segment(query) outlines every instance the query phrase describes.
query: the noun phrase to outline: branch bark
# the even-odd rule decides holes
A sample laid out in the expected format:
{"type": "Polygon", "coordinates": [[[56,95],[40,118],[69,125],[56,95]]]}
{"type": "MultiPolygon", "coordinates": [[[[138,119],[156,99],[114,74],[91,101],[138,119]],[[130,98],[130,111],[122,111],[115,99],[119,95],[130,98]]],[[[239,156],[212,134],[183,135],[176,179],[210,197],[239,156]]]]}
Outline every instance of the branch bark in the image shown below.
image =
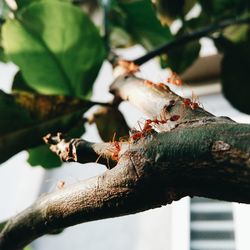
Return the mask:
{"type": "MultiPolygon", "coordinates": [[[[122,148],[119,152],[117,165],[101,175],[64,188],[55,192],[45,195],[38,199],[36,203],[10,220],[0,235],[0,248],[5,250],[20,249],[38,237],[58,229],[84,222],[135,213],[168,204],[187,195],[191,196],[195,195],[231,201],[250,203],[250,125],[236,123],[226,117],[215,117],[198,106],[194,108],[190,105],[184,105],[185,100],[174,93],[167,87],[161,84],[156,85],[139,78],[124,75],[116,79],[110,89],[115,95],[117,101],[126,100],[143,109],[152,119],[167,116],[179,115],[181,117],[176,121],[172,121],[168,118],[167,122],[154,128],[160,133],[149,132],[144,134],[140,139],[118,142],[122,148]]],[[[63,140],[73,150],[82,157],[82,153],[91,151],[94,155],[101,154],[95,147],[100,148],[98,144],[91,144],[85,141],[77,140],[66,140],[60,137],[50,137],[48,140],[57,147],[59,142],[63,151],[63,140]],[[76,151],[80,144],[83,151],[76,151]]],[[[111,146],[115,147],[114,142],[110,142],[111,146]]]]}

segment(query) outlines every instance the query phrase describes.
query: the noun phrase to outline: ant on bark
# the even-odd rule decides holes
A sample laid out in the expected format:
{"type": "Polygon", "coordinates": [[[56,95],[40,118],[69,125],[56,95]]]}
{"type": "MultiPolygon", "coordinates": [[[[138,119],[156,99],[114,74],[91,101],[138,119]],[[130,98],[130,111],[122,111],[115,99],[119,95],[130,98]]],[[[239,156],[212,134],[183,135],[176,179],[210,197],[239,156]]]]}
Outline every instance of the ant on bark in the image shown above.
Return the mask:
{"type": "Polygon", "coordinates": [[[199,108],[200,106],[198,100],[197,102],[198,98],[192,91],[192,99],[186,98],[183,99],[183,102],[185,106],[189,107],[193,110],[199,108]]]}
{"type": "Polygon", "coordinates": [[[63,189],[65,185],[65,181],[61,180],[59,182],[58,180],[57,186],[56,184],[57,189],[63,189]]]}
{"type": "Polygon", "coordinates": [[[127,73],[132,74],[137,72],[140,71],[139,66],[137,65],[132,61],[123,60],[119,60],[118,63],[119,66],[123,67],[126,71],[127,73]]]}
{"type": "Polygon", "coordinates": [[[156,119],[150,120],[152,119],[147,119],[144,124],[143,128],[141,128],[141,131],[135,130],[135,132],[131,134],[130,139],[132,139],[134,141],[145,137],[147,134],[152,132],[153,130],[153,125],[156,124],[156,125],[165,124],[169,121],[176,121],[181,117],[178,115],[174,115],[167,119],[156,119]]]}
{"type": "Polygon", "coordinates": [[[112,153],[111,158],[112,160],[117,161],[118,161],[119,157],[119,153],[121,149],[120,145],[118,141],[113,141],[113,144],[115,148],[115,152],[112,153]]]}
{"type": "Polygon", "coordinates": [[[183,81],[182,80],[178,74],[174,72],[172,72],[170,76],[171,77],[168,77],[166,81],[168,81],[166,82],[177,86],[181,86],[183,85],[183,81]]]}

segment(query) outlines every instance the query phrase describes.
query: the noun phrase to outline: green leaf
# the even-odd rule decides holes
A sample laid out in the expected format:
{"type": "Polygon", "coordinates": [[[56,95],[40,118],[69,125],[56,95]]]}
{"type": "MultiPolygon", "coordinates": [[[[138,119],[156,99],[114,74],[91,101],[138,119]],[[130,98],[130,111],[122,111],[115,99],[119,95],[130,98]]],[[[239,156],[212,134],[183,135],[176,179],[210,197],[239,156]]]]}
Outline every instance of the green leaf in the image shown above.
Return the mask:
{"type": "Polygon", "coordinates": [[[34,147],[43,144],[42,137],[46,135],[47,133],[66,132],[82,119],[82,114],[94,104],[78,99],[60,96],[47,96],[22,92],[18,92],[13,95],[8,95],[1,91],[0,92],[0,164],[12,156],[22,150],[34,147]]]}
{"type": "Polygon", "coordinates": [[[198,41],[195,41],[188,43],[185,45],[180,46],[175,48],[170,51],[169,52],[167,56],[167,62],[169,67],[175,72],[179,74],[184,72],[188,67],[192,65],[192,63],[196,60],[199,55],[200,50],[201,46],[199,42],[198,41]]]}
{"type": "Polygon", "coordinates": [[[32,166],[41,166],[45,168],[53,168],[61,166],[62,163],[61,162],[59,158],[59,157],[49,150],[49,146],[47,145],[42,145],[33,149],[28,150],[29,156],[27,162],[32,166]]]}
{"type": "Polygon", "coordinates": [[[13,80],[12,87],[12,91],[23,91],[35,93],[37,92],[29,86],[24,79],[22,75],[21,71],[18,71],[15,76],[13,80]]]}
{"type": "Polygon", "coordinates": [[[4,51],[2,47],[0,47],[0,61],[4,63],[8,62],[7,61],[7,59],[4,53],[4,51]]]}
{"type": "Polygon", "coordinates": [[[93,82],[96,77],[105,56],[105,52],[103,43],[98,31],[87,15],[82,12],[79,8],[75,7],[68,3],[55,1],[44,1],[35,2],[22,9],[17,15],[17,19],[7,21],[3,27],[3,45],[6,53],[9,58],[20,67],[23,77],[30,87],[43,94],[59,94],[75,96],[88,96],[92,88],[93,82]]]}
{"type": "Polygon", "coordinates": [[[158,19],[157,19],[155,11],[150,0],[139,0],[135,1],[116,1],[116,5],[112,7],[111,14],[111,20],[114,26],[115,27],[119,27],[125,30],[132,38],[134,42],[142,44],[145,48],[149,50],[166,42],[172,37],[170,31],[167,27],[163,27],[158,19]]]}
{"type": "Polygon", "coordinates": [[[27,246],[22,250],[32,250],[31,246],[27,246]]]}
{"type": "Polygon", "coordinates": [[[224,30],[223,35],[228,39],[233,42],[238,42],[246,40],[249,32],[250,30],[250,25],[248,24],[244,24],[246,25],[236,25],[230,26],[224,30]]]}
{"type": "MultiPolygon", "coordinates": [[[[199,42],[200,41],[195,40],[194,41],[186,43],[187,44],[180,45],[170,50],[167,54],[166,62],[168,67],[169,67],[175,72],[179,74],[184,72],[188,67],[192,65],[192,63],[196,60],[199,55],[200,50],[201,46],[199,42]]],[[[182,36],[185,32],[183,28],[177,33],[176,37],[182,36]]]]}
{"type": "Polygon", "coordinates": [[[222,82],[223,92],[225,96],[235,108],[245,113],[250,114],[250,101],[249,97],[250,89],[249,79],[250,65],[250,49],[249,51],[250,43],[250,36],[248,36],[248,40],[240,43],[234,44],[233,43],[231,47],[227,47],[224,51],[224,57],[222,62],[221,77],[222,82]]]}
{"type": "Polygon", "coordinates": [[[211,19],[216,20],[220,20],[226,18],[234,18],[248,10],[249,10],[250,4],[249,0],[208,0],[210,1],[204,0],[199,0],[200,3],[202,7],[202,11],[204,11],[211,19]]]}
{"type": "Polygon", "coordinates": [[[0,232],[1,232],[7,223],[9,221],[4,221],[0,222],[0,232]]]}
{"type": "Polygon", "coordinates": [[[34,123],[34,121],[27,110],[24,108],[18,105],[18,104],[13,96],[6,94],[2,91],[0,89],[0,117],[1,115],[0,124],[0,136],[11,132],[16,130],[21,127],[24,127],[30,125],[34,123]]]}
{"type": "Polygon", "coordinates": [[[18,7],[18,9],[20,9],[36,1],[41,1],[39,0],[16,0],[16,3],[18,7]]]}
{"type": "MultiPolygon", "coordinates": [[[[41,0],[15,0],[17,4],[18,8],[18,10],[19,10],[24,7],[28,6],[28,5],[38,1],[43,1],[41,0]]],[[[63,1],[70,2],[70,0],[60,0],[63,1]]],[[[61,1],[59,0],[51,0],[54,1],[61,1]]]]}
{"type": "MultiPolygon", "coordinates": [[[[59,157],[51,151],[50,150],[48,145],[41,145],[41,146],[28,150],[29,156],[28,161],[31,166],[41,166],[44,168],[48,169],[58,167],[62,165],[62,163],[59,157]]],[[[83,123],[81,119],[73,128],[71,128],[67,134],[71,137],[79,137],[85,132],[85,128],[83,123]]]]}
{"type": "Polygon", "coordinates": [[[154,2],[158,15],[159,13],[160,19],[163,23],[168,25],[172,23],[172,21],[179,17],[184,17],[194,5],[196,2],[196,0],[177,0],[173,1],[169,0],[155,0],[154,2]]]}

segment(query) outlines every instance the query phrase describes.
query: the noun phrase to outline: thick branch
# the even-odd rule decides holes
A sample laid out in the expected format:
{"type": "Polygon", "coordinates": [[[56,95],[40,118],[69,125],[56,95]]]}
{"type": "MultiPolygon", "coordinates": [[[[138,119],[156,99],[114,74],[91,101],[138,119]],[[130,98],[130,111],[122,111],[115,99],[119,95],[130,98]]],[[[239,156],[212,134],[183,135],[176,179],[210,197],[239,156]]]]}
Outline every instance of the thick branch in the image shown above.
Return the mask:
{"type": "MultiPolygon", "coordinates": [[[[85,163],[98,161],[99,163],[106,164],[107,162],[107,158],[112,158],[112,154],[116,153],[116,146],[112,143],[94,143],[78,138],[70,138],[64,137],[61,133],[57,133],[56,137],[50,134],[44,137],[45,143],[49,144],[51,151],[55,153],[59,156],[62,161],[67,162],[72,162],[85,163]]],[[[114,162],[112,162],[108,165],[108,169],[109,168],[114,166],[114,162]]]]}
{"type": "Polygon", "coordinates": [[[187,120],[198,119],[204,117],[210,117],[214,116],[201,108],[197,106],[192,108],[191,103],[185,105],[185,101],[186,99],[180,96],[175,93],[166,85],[162,83],[156,84],[150,81],[137,77],[133,75],[128,75],[124,74],[116,78],[116,79],[112,84],[110,88],[110,92],[114,94],[118,102],[122,100],[124,101],[128,101],[139,109],[150,118],[160,118],[163,116],[180,115],[181,121],[187,120]]]}
{"type": "Polygon", "coordinates": [[[226,200],[250,203],[250,147],[249,143],[250,137],[250,125],[236,124],[226,120],[225,123],[207,122],[195,127],[177,128],[169,132],[156,135],[150,135],[131,145],[129,150],[124,153],[116,167],[107,171],[103,175],[81,182],[40,198],[34,205],[12,219],[1,233],[0,238],[0,250],[17,249],[22,247],[38,237],[57,229],[88,221],[134,213],[167,204],[186,195],[195,195],[226,200]]]}
{"type": "Polygon", "coordinates": [[[101,175],[65,188],[42,197],[32,206],[10,220],[0,235],[0,250],[19,249],[38,237],[58,229],[89,221],[135,213],[164,205],[188,195],[195,195],[232,201],[250,203],[250,125],[238,124],[225,117],[215,117],[201,108],[188,102],[174,93],[163,84],[155,84],[133,76],[120,76],[113,84],[111,90],[117,98],[129,101],[140,108],[152,118],[166,119],[158,129],[161,133],[150,133],[153,131],[147,131],[138,139],[118,142],[119,146],[114,142],[102,145],[90,143],[79,139],[67,140],[58,135],[57,137],[47,136],[47,141],[54,146],[54,150],[66,159],[85,162],[85,153],[89,155],[89,160],[93,159],[98,155],[113,157],[119,161],[115,167],[101,175]],[[174,115],[180,116],[178,120],[170,121],[174,115]],[[62,152],[69,152],[64,156],[62,152]]]}

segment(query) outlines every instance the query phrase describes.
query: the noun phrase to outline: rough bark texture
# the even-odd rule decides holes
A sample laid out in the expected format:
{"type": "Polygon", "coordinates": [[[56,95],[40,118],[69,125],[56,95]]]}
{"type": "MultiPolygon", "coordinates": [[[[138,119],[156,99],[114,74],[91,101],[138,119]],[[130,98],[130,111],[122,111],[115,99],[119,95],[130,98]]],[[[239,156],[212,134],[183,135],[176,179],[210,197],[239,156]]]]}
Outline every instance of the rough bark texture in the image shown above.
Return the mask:
{"type": "MultiPolygon", "coordinates": [[[[188,195],[194,195],[231,201],[250,203],[250,125],[236,123],[226,117],[215,117],[201,108],[193,108],[189,105],[184,105],[185,100],[178,96],[163,85],[156,85],[133,76],[122,76],[115,81],[111,88],[118,101],[127,100],[140,108],[153,119],[166,117],[164,124],[156,124],[155,129],[158,133],[152,131],[145,133],[138,139],[125,142],[119,142],[118,162],[116,166],[99,176],[92,178],[43,196],[32,206],[10,220],[0,235],[0,249],[8,250],[21,248],[38,237],[58,229],[89,221],[135,213],[164,205],[188,195]],[[169,120],[175,115],[181,116],[176,121],[169,120]]],[[[57,138],[52,143],[56,152],[60,155],[75,152],[75,156],[69,160],[80,161],[83,154],[88,152],[92,155],[100,154],[103,158],[112,156],[117,146],[113,141],[108,145],[91,144],[79,139],[73,139],[65,142],[63,138],[57,138]],[[100,147],[104,148],[109,153],[100,151],[100,147]],[[60,154],[57,150],[60,144],[60,154]]]]}

